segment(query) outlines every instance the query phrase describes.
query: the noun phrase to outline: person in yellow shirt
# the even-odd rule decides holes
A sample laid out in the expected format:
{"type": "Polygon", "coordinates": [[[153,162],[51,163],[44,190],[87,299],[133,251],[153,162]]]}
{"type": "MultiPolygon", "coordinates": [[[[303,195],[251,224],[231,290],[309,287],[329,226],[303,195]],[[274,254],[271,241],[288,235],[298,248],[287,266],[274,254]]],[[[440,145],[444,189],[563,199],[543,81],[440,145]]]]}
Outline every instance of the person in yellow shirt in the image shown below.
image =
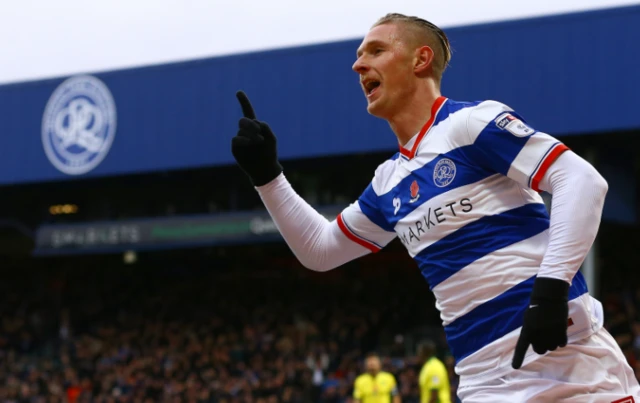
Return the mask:
{"type": "Polygon", "coordinates": [[[382,367],[380,357],[376,354],[370,354],[366,357],[365,364],[366,372],[357,377],[354,383],[354,390],[353,395],[354,399],[354,403],[401,403],[401,399],[398,391],[396,380],[393,374],[381,370],[382,367]]]}
{"type": "Polygon", "coordinates": [[[435,342],[428,340],[420,346],[419,357],[424,364],[419,375],[419,382],[421,399],[420,403],[452,403],[448,373],[445,366],[442,361],[437,358],[435,354],[436,353],[435,342]]]}

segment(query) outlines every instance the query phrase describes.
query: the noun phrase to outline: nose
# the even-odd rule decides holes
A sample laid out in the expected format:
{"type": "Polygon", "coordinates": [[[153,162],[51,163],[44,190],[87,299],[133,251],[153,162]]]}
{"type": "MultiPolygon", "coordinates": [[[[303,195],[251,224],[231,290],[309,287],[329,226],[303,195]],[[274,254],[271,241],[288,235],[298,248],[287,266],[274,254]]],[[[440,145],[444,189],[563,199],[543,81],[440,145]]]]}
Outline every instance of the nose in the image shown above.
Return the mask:
{"type": "Polygon", "coordinates": [[[365,73],[369,70],[369,66],[364,62],[362,56],[355,61],[355,62],[352,67],[352,70],[359,74],[361,74],[365,73]]]}

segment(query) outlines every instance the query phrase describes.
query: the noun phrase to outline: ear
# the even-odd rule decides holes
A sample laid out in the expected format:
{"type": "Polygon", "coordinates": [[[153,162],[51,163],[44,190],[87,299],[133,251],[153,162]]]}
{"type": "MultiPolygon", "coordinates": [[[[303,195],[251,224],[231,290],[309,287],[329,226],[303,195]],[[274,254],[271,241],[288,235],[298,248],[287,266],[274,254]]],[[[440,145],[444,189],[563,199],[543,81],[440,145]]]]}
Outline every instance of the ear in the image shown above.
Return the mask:
{"type": "Polygon", "coordinates": [[[430,69],[432,65],[434,58],[434,52],[432,48],[428,46],[423,46],[415,50],[414,67],[414,71],[417,75],[421,75],[427,73],[430,69]]]}

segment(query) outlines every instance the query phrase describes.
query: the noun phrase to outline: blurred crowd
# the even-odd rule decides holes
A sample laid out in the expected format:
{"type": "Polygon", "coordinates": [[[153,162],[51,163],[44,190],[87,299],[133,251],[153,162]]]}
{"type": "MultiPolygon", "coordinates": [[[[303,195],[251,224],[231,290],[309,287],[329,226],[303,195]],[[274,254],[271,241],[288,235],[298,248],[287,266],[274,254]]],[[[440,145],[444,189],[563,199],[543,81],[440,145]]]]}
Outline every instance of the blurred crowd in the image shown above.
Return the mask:
{"type": "Polygon", "coordinates": [[[605,314],[605,326],[620,346],[627,360],[635,372],[636,378],[640,380],[640,286],[636,290],[620,293],[609,293],[603,299],[603,303],[605,314]]]}
{"type": "MultiPolygon", "coordinates": [[[[116,267],[112,269],[34,270],[4,272],[0,288],[0,403],[179,403],[350,403],[354,378],[363,371],[363,359],[368,352],[377,351],[383,358],[383,369],[396,375],[403,403],[419,403],[418,374],[422,363],[417,359],[415,347],[426,334],[441,347],[439,355],[448,367],[454,397],[457,383],[452,358],[448,356],[434,303],[425,283],[413,277],[370,269],[367,276],[358,268],[321,274],[295,268],[257,270],[226,267],[189,267],[164,269],[152,266],[116,267]]],[[[604,299],[608,327],[640,377],[640,329],[640,289],[634,293],[606,294],[604,299]]]]}
{"type": "Polygon", "coordinates": [[[417,376],[420,366],[406,335],[426,322],[437,323],[437,316],[425,284],[371,277],[359,281],[330,273],[320,274],[297,270],[218,270],[214,268],[191,271],[180,269],[161,271],[137,267],[106,272],[86,270],[67,272],[63,277],[54,271],[23,274],[0,284],[0,402],[74,403],[167,402],[208,403],[349,402],[355,377],[362,372],[366,352],[380,351],[385,369],[396,375],[404,402],[418,402],[417,376]]]}

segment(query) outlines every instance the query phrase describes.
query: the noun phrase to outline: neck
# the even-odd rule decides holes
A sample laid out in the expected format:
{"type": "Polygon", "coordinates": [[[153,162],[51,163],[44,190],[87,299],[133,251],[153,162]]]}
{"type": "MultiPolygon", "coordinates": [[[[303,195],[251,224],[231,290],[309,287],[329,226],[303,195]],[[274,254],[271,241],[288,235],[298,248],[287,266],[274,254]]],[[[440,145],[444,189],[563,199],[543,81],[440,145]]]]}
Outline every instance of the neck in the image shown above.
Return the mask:
{"type": "Polygon", "coordinates": [[[415,92],[404,104],[398,113],[387,119],[388,123],[398,139],[400,145],[404,146],[413,137],[417,134],[431,117],[431,109],[437,98],[441,96],[440,91],[434,86],[429,86],[429,88],[422,88],[415,92]]]}

